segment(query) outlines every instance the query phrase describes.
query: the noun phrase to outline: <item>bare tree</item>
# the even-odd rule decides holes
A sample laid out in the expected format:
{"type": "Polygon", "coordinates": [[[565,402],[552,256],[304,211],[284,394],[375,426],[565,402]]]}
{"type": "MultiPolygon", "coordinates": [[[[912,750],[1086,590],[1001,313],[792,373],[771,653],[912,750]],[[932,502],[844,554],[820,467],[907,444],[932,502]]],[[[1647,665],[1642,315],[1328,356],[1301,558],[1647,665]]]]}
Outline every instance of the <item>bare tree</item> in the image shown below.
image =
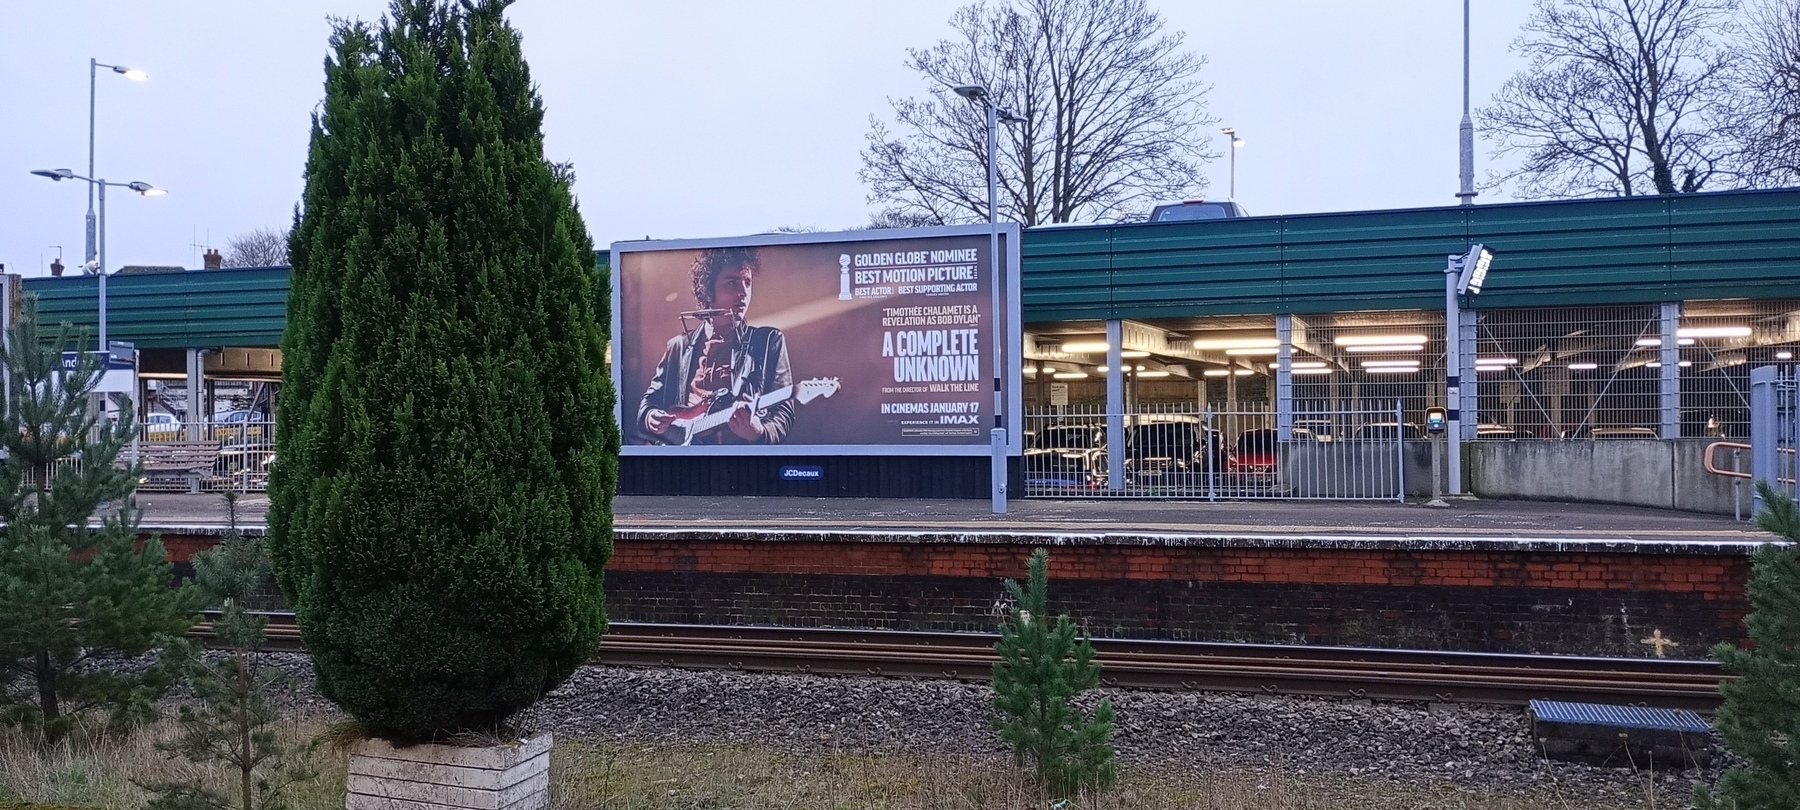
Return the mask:
{"type": "Polygon", "coordinates": [[[223,267],[264,267],[283,266],[288,264],[288,246],[289,232],[285,229],[259,228],[231,238],[226,246],[223,267]]]}
{"type": "Polygon", "coordinates": [[[1740,58],[1732,79],[1742,98],[1735,106],[1733,133],[1742,142],[1746,184],[1763,186],[1788,185],[1800,182],[1800,0],[1763,0],[1752,6],[1744,17],[1739,44],[1740,58]]]}
{"type": "Polygon", "coordinates": [[[1480,114],[1484,136],[1494,144],[1494,157],[1523,156],[1517,169],[1490,176],[1490,187],[1512,183],[1514,196],[1545,197],[1691,192],[1730,178],[1728,164],[1737,150],[1725,127],[1733,99],[1729,79],[1734,57],[1724,38],[1739,0],[1537,0],[1536,10],[1512,48],[1530,59],[1529,66],[1509,79],[1480,114]]]}
{"type": "Polygon", "coordinates": [[[1120,220],[1142,215],[1151,200],[1191,196],[1206,186],[1200,167],[1215,156],[1207,146],[1205,129],[1217,121],[1206,113],[1207,86],[1197,79],[1206,59],[1183,50],[1184,34],[1164,32],[1164,21],[1141,0],[1003,0],[993,5],[981,1],[958,10],[950,23],[958,35],[923,50],[910,50],[907,63],[930,83],[928,97],[893,100],[893,127],[872,116],[861,173],[880,223],[937,224],[986,220],[986,109],[952,94],[952,87],[971,84],[987,87],[993,101],[1023,118],[1000,135],[1000,215],[1027,225],[1083,219],[1120,220]]]}

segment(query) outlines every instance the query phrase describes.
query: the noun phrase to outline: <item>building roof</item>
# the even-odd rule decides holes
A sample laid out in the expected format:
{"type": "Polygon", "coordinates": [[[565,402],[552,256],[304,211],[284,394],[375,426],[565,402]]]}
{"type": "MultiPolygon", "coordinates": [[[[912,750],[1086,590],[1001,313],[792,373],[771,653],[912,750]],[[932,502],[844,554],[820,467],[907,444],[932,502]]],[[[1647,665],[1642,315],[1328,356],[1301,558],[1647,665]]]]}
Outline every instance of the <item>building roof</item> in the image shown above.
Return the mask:
{"type": "MultiPolygon", "coordinates": [[[[1255,217],[1183,223],[1142,223],[1027,229],[1022,237],[1024,314],[1027,322],[1269,313],[1442,308],[1445,258],[1482,242],[1497,253],[1485,289],[1469,305],[1488,308],[1800,296],[1800,189],[1766,190],[1255,217]]],[[[285,320],[288,267],[268,267],[121,275],[109,277],[109,336],[147,348],[278,345],[285,320]]],[[[25,279],[47,321],[94,325],[96,278],[89,275],[25,279]]]]}

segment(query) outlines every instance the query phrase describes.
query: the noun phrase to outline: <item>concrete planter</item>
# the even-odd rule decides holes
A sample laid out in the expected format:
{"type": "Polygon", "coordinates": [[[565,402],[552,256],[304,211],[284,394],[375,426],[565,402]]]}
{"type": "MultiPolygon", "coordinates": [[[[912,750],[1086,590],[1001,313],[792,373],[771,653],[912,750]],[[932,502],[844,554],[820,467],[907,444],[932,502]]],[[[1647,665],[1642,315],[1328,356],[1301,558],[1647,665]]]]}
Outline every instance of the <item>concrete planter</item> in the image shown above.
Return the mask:
{"type": "Polygon", "coordinates": [[[347,810],[542,810],[548,807],[549,766],[552,736],[547,732],[522,740],[485,747],[469,747],[429,744],[397,748],[382,740],[366,740],[353,747],[349,760],[347,810]]]}

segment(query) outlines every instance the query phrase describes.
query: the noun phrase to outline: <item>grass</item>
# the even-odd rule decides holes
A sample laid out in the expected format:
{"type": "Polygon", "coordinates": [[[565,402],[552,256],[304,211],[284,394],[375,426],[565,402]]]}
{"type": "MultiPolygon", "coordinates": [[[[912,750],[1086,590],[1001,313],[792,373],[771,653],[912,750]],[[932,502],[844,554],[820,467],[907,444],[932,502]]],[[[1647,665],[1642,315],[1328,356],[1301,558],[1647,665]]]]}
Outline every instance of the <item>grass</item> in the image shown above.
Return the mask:
{"type": "MultiPolygon", "coordinates": [[[[803,810],[1045,810],[1054,804],[1004,759],[823,753],[791,754],[762,747],[625,743],[562,739],[553,751],[552,806],[556,810],[714,810],[764,808],[803,810]]],[[[1529,808],[1631,808],[1648,806],[1643,795],[1610,799],[1574,796],[1550,786],[1537,796],[1505,796],[1448,785],[1431,789],[1343,777],[1328,779],[1281,772],[1230,771],[1173,776],[1126,766],[1115,789],[1068,804],[1066,810],[1405,810],[1409,808],[1451,808],[1455,810],[1525,810],[1529,808]]],[[[139,808],[146,796],[132,781],[193,778],[193,766],[168,759],[151,745],[155,735],[171,733],[170,723],[121,737],[84,733],[45,749],[15,731],[0,732],[0,809],[13,802],[73,805],[86,808],[139,808]]],[[[291,810],[338,810],[344,802],[345,756],[326,747],[318,759],[319,777],[299,787],[291,798],[291,810]]],[[[282,733],[307,739],[326,731],[323,719],[290,723],[282,733]]]]}

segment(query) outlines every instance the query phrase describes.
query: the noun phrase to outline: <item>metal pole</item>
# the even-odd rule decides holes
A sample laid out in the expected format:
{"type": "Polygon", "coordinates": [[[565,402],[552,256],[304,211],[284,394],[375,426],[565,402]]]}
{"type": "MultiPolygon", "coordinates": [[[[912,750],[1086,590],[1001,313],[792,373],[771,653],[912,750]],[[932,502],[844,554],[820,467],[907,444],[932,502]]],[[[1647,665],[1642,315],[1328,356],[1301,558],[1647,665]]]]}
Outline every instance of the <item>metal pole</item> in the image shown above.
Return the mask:
{"type": "Polygon", "coordinates": [[[1123,329],[1121,320],[1108,320],[1106,324],[1107,360],[1106,387],[1106,434],[1105,439],[1108,467],[1107,473],[1109,490],[1120,494],[1126,487],[1125,460],[1126,441],[1125,436],[1125,415],[1126,409],[1123,372],[1122,343],[1123,329]]]}
{"type": "Polygon", "coordinates": [[[1446,308],[1445,313],[1445,357],[1447,429],[1446,445],[1447,489],[1449,495],[1462,495],[1461,455],[1460,372],[1461,348],[1460,343],[1461,315],[1456,286],[1461,267],[1459,257],[1452,256],[1448,259],[1445,275],[1446,308]]]}
{"type": "Polygon", "coordinates": [[[97,179],[89,185],[98,186],[99,204],[98,271],[98,338],[100,351],[105,351],[108,346],[107,319],[107,273],[105,232],[106,206],[106,181],[97,179]]]}
{"type": "Polygon", "coordinates": [[[1660,307],[1659,330],[1659,384],[1660,438],[1665,439],[1681,439],[1682,428],[1680,416],[1680,357],[1678,336],[1681,307],[1681,302],[1663,302],[1660,307]]]}
{"type": "MultiPolygon", "coordinates": [[[[92,179],[95,175],[95,109],[97,60],[90,57],[90,117],[89,160],[87,176],[92,179]]],[[[96,233],[95,192],[90,182],[88,197],[88,208],[85,222],[86,228],[86,249],[84,262],[91,263],[96,260],[96,233]]]]}
{"type": "Polygon", "coordinates": [[[1232,134],[1228,144],[1228,148],[1230,155],[1230,170],[1229,193],[1228,199],[1235,201],[1235,160],[1237,135],[1232,134]]]}
{"type": "Polygon", "coordinates": [[[1477,193],[1474,187],[1473,129],[1470,109],[1470,0],[1464,0],[1463,97],[1463,113],[1459,129],[1459,161],[1460,189],[1457,195],[1464,206],[1471,206],[1477,193]]]}
{"type": "Polygon", "coordinates": [[[1779,431],[1777,387],[1779,377],[1778,368],[1774,366],[1762,366],[1750,370],[1751,449],[1752,497],[1750,513],[1753,519],[1766,507],[1755,483],[1766,482],[1779,489],[1779,431]]]}
{"type": "Polygon", "coordinates": [[[1002,266],[1000,257],[997,209],[997,108],[992,98],[984,97],[987,114],[988,200],[990,231],[990,262],[993,272],[991,291],[992,356],[994,397],[994,425],[990,437],[992,492],[992,513],[999,514],[1007,513],[1007,439],[1003,413],[1004,409],[1002,389],[1002,344],[1006,339],[1002,324],[1000,287],[1002,266]]]}

